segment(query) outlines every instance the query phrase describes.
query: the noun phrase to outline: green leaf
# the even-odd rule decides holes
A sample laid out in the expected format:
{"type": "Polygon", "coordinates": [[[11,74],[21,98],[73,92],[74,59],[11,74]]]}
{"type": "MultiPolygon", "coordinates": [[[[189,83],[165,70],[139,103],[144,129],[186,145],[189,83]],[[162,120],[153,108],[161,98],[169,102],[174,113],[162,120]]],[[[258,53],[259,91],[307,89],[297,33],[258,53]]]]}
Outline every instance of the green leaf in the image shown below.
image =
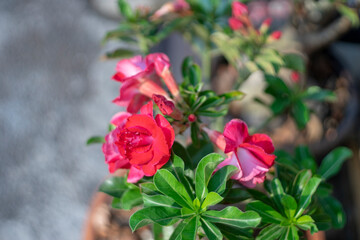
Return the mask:
{"type": "Polygon", "coordinates": [[[129,210],[136,206],[141,205],[143,202],[142,196],[139,189],[131,189],[124,192],[124,193],[120,200],[120,204],[121,208],[125,210],[129,210]]]}
{"type": "Polygon", "coordinates": [[[151,182],[148,182],[140,184],[140,189],[141,193],[143,193],[149,195],[157,195],[159,194],[158,190],[155,185],[155,184],[151,182]]]}
{"type": "Polygon", "coordinates": [[[352,151],[349,149],[345,147],[338,147],[330,152],[330,153],[326,155],[321,164],[318,170],[318,174],[324,179],[327,179],[337,174],[341,168],[342,164],[344,163],[346,159],[350,158],[352,155],[352,151]]]}
{"type": "Polygon", "coordinates": [[[317,165],[315,160],[312,155],[311,155],[308,147],[306,146],[298,146],[295,150],[295,158],[305,169],[309,169],[313,172],[311,173],[315,173],[317,169],[317,165]]]}
{"type": "Polygon", "coordinates": [[[181,207],[177,204],[175,202],[172,198],[162,195],[159,195],[149,196],[145,194],[143,194],[144,207],[160,206],[173,208],[177,208],[181,209],[181,207]]]}
{"type": "Polygon", "coordinates": [[[232,227],[229,225],[222,224],[216,223],[215,225],[219,228],[224,237],[229,240],[252,240],[254,239],[253,234],[253,230],[249,228],[241,228],[243,229],[232,227]]]}
{"type": "Polygon", "coordinates": [[[128,184],[125,177],[112,177],[107,179],[100,185],[99,190],[101,192],[103,192],[111,196],[119,198],[123,195],[126,190],[133,188],[138,188],[134,185],[129,183],[128,184]]]}
{"type": "Polygon", "coordinates": [[[215,153],[211,153],[204,157],[199,163],[196,170],[195,177],[195,187],[196,195],[199,200],[203,200],[206,195],[207,195],[208,191],[207,187],[212,174],[220,162],[222,162],[225,158],[220,155],[215,153]]]}
{"type": "Polygon", "coordinates": [[[235,100],[240,100],[246,95],[243,92],[234,90],[235,91],[231,91],[220,95],[218,96],[225,99],[224,100],[223,104],[226,104],[231,102],[235,100]]]}
{"type": "Polygon", "coordinates": [[[186,190],[190,197],[192,197],[194,191],[191,185],[185,175],[184,170],[185,166],[184,162],[179,156],[173,155],[173,162],[172,166],[173,172],[176,177],[184,186],[186,190]]]}
{"type": "Polygon", "coordinates": [[[197,231],[199,226],[199,216],[195,216],[189,219],[184,220],[184,221],[186,224],[181,234],[182,238],[182,240],[195,240],[197,235],[197,231]]]}
{"type": "Polygon", "coordinates": [[[296,123],[298,128],[301,129],[305,128],[306,125],[310,119],[310,112],[309,108],[300,100],[298,100],[293,103],[293,104],[291,113],[296,123]]]}
{"type": "Polygon", "coordinates": [[[279,213],[270,206],[260,201],[256,200],[255,201],[248,203],[246,207],[246,210],[252,210],[257,212],[260,216],[262,220],[262,222],[267,223],[274,223],[279,224],[284,221],[285,221],[285,218],[279,213]]]}
{"type": "Polygon", "coordinates": [[[192,209],[192,201],[185,188],[184,185],[177,181],[176,177],[167,170],[165,169],[162,169],[158,170],[154,177],[154,183],[157,188],[159,191],[175,200],[175,202],[182,206],[187,208],[192,209]]]}
{"type": "Polygon", "coordinates": [[[87,140],[86,145],[94,144],[99,143],[104,143],[106,142],[104,137],[102,136],[95,136],[91,137],[87,140]]]}
{"type": "Polygon", "coordinates": [[[189,154],[186,148],[176,141],[175,141],[172,147],[173,152],[178,156],[185,162],[185,166],[192,169],[192,162],[189,154]]]}
{"type": "Polygon", "coordinates": [[[193,57],[187,57],[183,60],[181,70],[182,68],[182,74],[183,78],[188,78],[189,76],[189,71],[190,67],[194,64],[194,62],[192,58],[193,57]]]}
{"type": "Polygon", "coordinates": [[[197,114],[202,116],[215,117],[220,117],[226,115],[228,111],[228,108],[222,108],[224,109],[216,110],[208,110],[198,111],[197,114]]]}
{"type": "Polygon", "coordinates": [[[280,238],[280,240],[298,240],[299,238],[298,231],[296,227],[294,226],[289,226],[289,228],[288,226],[284,232],[283,230],[283,233],[280,238]]]}
{"type": "MultiPolygon", "coordinates": [[[[231,188],[227,193],[224,199],[224,203],[238,203],[247,200],[251,198],[251,196],[247,191],[242,188],[231,188]]],[[[209,190],[210,192],[210,187],[209,190]]]]}
{"type": "Polygon", "coordinates": [[[280,96],[283,97],[285,97],[291,93],[290,89],[287,86],[281,78],[275,76],[269,75],[265,75],[265,79],[268,84],[267,89],[266,87],[265,92],[274,96],[277,98],[280,96]]]}
{"type": "Polygon", "coordinates": [[[305,187],[310,179],[311,179],[311,171],[306,169],[299,172],[298,173],[295,178],[291,189],[291,195],[295,197],[295,199],[299,200],[302,192],[305,187]]]}
{"type": "Polygon", "coordinates": [[[334,101],[336,100],[336,96],[334,92],[333,91],[321,89],[319,86],[312,86],[308,88],[307,88],[303,94],[302,93],[302,97],[303,99],[321,101],[334,101]]]}
{"type": "Polygon", "coordinates": [[[201,75],[201,68],[196,64],[192,64],[189,69],[189,78],[190,84],[194,86],[195,87],[200,83],[201,83],[202,76],[201,75]]]}
{"type": "Polygon", "coordinates": [[[174,223],[180,217],[181,213],[180,209],[164,207],[156,206],[158,207],[150,207],[141,209],[136,212],[131,216],[129,220],[129,224],[133,232],[134,231],[141,227],[149,224],[154,222],[164,226],[174,223]]]}
{"type": "Polygon", "coordinates": [[[266,59],[258,58],[256,59],[255,60],[256,64],[258,65],[260,69],[264,71],[264,72],[268,74],[275,75],[276,73],[276,72],[273,66],[270,62],[265,60],[266,59]]]}
{"type": "Polygon", "coordinates": [[[227,165],[218,170],[211,178],[208,185],[208,190],[211,192],[216,192],[221,195],[226,189],[226,183],[230,178],[238,169],[238,168],[232,165],[227,165]]]}
{"type": "Polygon", "coordinates": [[[299,204],[298,206],[298,210],[296,214],[295,218],[298,218],[305,210],[309,205],[310,204],[312,195],[314,194],[321,181],[321,178],[316,177],[312,177],[305,186],[300,196],[299,204]]]}
{"type": "Polygon", "coordinates": [[[117,58],[126,58],[131,57],[135,55],[135,52],[131,50],[127,49],[120,48],[115,50],[114,51],[108,52],[104,55],[106,55],[106,58],[110,59],[117,58]]]}
{"type": "Polygon", "coordinates": [[[224,99],[222,98],[217,97],[219,96],[213,96],[215,97],[210,97],[205,100],[207,101],[204,101],[202,105],[198,108],[201,111],[206,110],[211,107],[215,107],[218,106],[224,102],[224,99]]]}
{"type": "Polygon", "coordinates": [[[191,157],[193,167],[190,169],[194,169],[203,157],[204,156],[206,155],[214,152],[214,148],[212,143],[209,141],[204,140],[200,140],[198,143],[198,144],[193,143],[187,147],[187,150],[191,157]]]}
{"type": "Polygon", "coordinates": [[[271,105],[270,106],[271,111],[275,114],[279,114],[286,110],[289,106],[291,102],[290,103],[290,99],[286,97],[287,98],[275,98],[271,105]]]}
{"type": "Polygon", "coordinates": [[[134,14],[132,10],[130,5],[128,4],[126,0],[118,0],[118,5],[121,13],[125,18],[130,19],[134,17],[134,14]]]}
{"type": "Polygon", "coordinates": [[[343,4],[337,4],[337,8],[340,13],[349,19],[350,22],[351,20],[352,25],[356,27],[359,26],[359,17],[358,13],[356,9],[353,9],[343,4]]]}
{"type": "Polygon", "coordinates": [[[315,221],[311,218],[312,217],[308,215],[304,215],[302,216],[296,220],[296,224],[295,225],[299,228],[306,231],[308,230],[312,230],[312,232],[316,232],[318,231],[317,227],[314,222],[315,221]]]}
{"type": "Polygon", "coordinates": [[[246,189],[247,192],[251,194],[251,195],[254,199],[262,201],[263,203],[270,204],[271,206],[272,202],[269,197],[265,194],[261,192],[254,189],[246,189]]]}
{"type": "Polygon", "coordinates": [[[290,54],[286,54],[283,59],[285,63],[285,67],[299,72],[302,73],[306,72],[305,71],[305,65],[304,60],[300,55],[291,53],[290,54]]]}
{"type": "Polygon", "coordinates": [[[274,201],[276,206],[281,213],[284,209],[283,207],[282,198],[283,198],[285,194],[283,188],[279,179],[278,178],[274,178],[270,185],[271,191],[273,195],[273,197],[272,197],[274,201]]]}
{"type": "Polygon", "coordinates": [[[336,229],[340,229],[344,227],[346,223],[346,216],[342,206],[340,202],[334,198],[330,196],[329,196],[325,198],[320,198],[320,202],[326,213],[327,214],[331,217],[332,227],[336,229]]]}
{"type": "Polygon", "coordinates": [[[282,233],[284,228],[279,225],[273,224],[271,224],[269,225],[263,229],[261,231],[257,237],[256,236],[256,240],[265,240],[274,239],[278,239],[282,233]]]}
{"type": "Polygon", "coordinates": [[[223,236],[221,232],[218,227],[217,227],[211,223],[205,220],[206,219],[201,219],[201,225],[205,233],[209,240],[216,240],[223,239],[223,236]]]}
{"type": "Polygon", "coordinates": [[[170,240],[181,240],[181,234],[183,230],[186,225],[186,222],[185,224],[183,220],[182,222],[178,224],[178,225],[173,232],[169,239],[170,240]]]}
{"type": "Polygon", "coordinates": [[[199,142],[199,137],[200,129],[197,123],[196,122],[192,122],[194,123],[191,123],[191,128],[190,126],[191,133],[191,137],[192,141],[194,144],[198,144],[199,142]]]}
{"type": "Polygon", "coordinates": [[[249,211],[243,212],[237,208],[232,206],[230,206],[220,211],[216,211],[212,210],[206,212],[202,215],[204,219],[213,223],[218,223],[228,225],[232,227],[238,228],[242,228],[255,227],[260,223],[261,220],[260,215],[253,211],[249,211]]]}
{"type": "Polygon", "coordinates": [[[203,96],[199,97],[191,108],[192,108],[192,112],[196,112],[199,107],[203,105],[202,104],[207,100],[207,97],[206,96],[203,96]]]}
{"type": "Polygon", "coordinates": [[[281,202],[283,205],[284,210],[285,214],[288,218],[288,219],[292,219],[294,216],[296,212],[297,208],[297,203],[295,199],[291,196],[286,194],[282,197],[281,202]]]}
{"type": "Polygon", "coordinates": [[[223,196],[222,198],[218,193],[214,192],[209,192],[211,193],[208,193],[201,206],[201,209],[205,209],[209,206],[211,206],[215,205],[223,200],[223,196]]]}

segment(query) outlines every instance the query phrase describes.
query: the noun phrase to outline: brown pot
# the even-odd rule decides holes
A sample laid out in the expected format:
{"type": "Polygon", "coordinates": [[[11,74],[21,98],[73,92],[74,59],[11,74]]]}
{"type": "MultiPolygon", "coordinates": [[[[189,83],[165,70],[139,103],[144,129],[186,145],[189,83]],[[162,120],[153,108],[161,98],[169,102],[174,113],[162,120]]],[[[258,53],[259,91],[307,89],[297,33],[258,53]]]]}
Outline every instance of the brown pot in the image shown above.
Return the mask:
{"type": "MultiPolygon", "coordinates": [[[[112,197],[104,193],[100,192],[96,192],[93,196],[88,212],[86,220],[84,226],[82,240],[137,240],[148,239],[152,234],[148,228],[144,227],[136,230],[133,234],[129,226],[129,217],[138,209],[134,209],[130,211],[124,210],[113,209],[111,206],[112,197]]],[[[115,174],[118,176],[123,176],[127,171],[119,171],[115,174]]]]}
{"type": "Polygon", "coordinates": [[[316,233],[312,234],[311,235],[310,231],[306,231],[306,238],[309,240],[324,240],[326,239],[325,234],[325,232],[324,231],[320,231],[316,233]]]}

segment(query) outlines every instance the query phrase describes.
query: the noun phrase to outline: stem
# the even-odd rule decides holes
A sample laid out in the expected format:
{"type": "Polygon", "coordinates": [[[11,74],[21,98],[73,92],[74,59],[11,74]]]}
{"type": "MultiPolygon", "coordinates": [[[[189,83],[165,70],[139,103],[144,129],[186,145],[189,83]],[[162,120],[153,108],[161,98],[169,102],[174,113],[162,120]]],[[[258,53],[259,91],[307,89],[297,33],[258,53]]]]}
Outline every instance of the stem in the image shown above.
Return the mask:
{"type": "Polygon", "coordinates": [[[153,226],[153,234],[154,240],[162,240],[163,238],[163,227],[160,225],[156,223],[154,223],[153,226]]]}

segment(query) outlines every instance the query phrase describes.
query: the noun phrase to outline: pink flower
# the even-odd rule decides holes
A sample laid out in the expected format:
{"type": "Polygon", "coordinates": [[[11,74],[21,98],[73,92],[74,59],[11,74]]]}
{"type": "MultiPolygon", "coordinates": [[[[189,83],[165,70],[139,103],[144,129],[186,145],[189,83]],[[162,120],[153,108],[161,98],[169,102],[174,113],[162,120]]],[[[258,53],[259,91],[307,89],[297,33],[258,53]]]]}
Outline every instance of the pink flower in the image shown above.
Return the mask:
{"type": "Polygon", "coordinates": [[[148,54],[145,58],[138,56],[128,59],[120,60],[117,65],[116,70],[116,74],[112,77],[116,81],[122,82],[122,85],[120,89],[120,94],[113,102],[121,106],[127,107],[127,111],[131,113],[135,113],[147,102],[151,99],[153,94],[164,95],[162,96],[168,97],[167,93],[161,86],[161,78],[162,78],[172,94],[178,96],[179,96],[179,91],[176,83],[169,69],[170,65],[168,57],[162,53],[148,54]]]}
{"type": "Polygon", "coordinates": [[[298,83],[300,79],[300,75],[299,72],[295,71],[292,71],[291,76],[290,76],[292,81],[296,83],[298,83]]]}
{"type": "Polygon", "coordinates": [[[175,0],[177,1],[169,2],[168,2],[161,6],[151,17],[152,20],[156,20],[163,16],[168,14],[171,13],[179,13],[184,12],[189,10],[190,8],[189,4],[184,0],[175,0]]]}
{"type": "Polygon", "coordinates": [[[197,118],[194,114],[190,114],[188,117],[189,122],[194,122],[198,119],[197,118]]]}
{"type": "Polygon", "coordinates": [[[270,36],[270,38],[275,39],[277,40],[281,38],[282,34],[282,32],[280,31],[274,31],[270,36]]]}
{"type": "Polygon", "coordinates": [[[171,155],[171,149],[175,136],[174,131],[170,124],[163,116],[158,114],[154,120],[153,115],[153,105],[151,101],[142,107],[139,114],[132,115],[128,113],[120,113],[114,116],[111,123],[117,126],[114,130],[109,133],[105,138],[106,141],[103,145],[102,149],[105,156],[105,161],[109,166],[110,173],[112,173],[117,169],[121,168],[126,169],[130,169],[128,176],[128,182],[136,182],[144,176],[153,176],[163,165],[167,163],[171,155]]]}
{"type": "Polygon", "coordinates": [[[182,119],[183,115],[180,110],[176,108],[174,102],[165,98],[164,96],[154,94],[153,97],[154,102],[155,102],[162,114],[172,117],[173,119],[180,120],[182,119]]]}
{"type": "Polygon", "coordinates": [[[265,174],[274,163],[275,157],[272,153],[274,152],[274,148],[271,138],[264,134],[259,134],[249,135],[247,125],[242,121],[238,119],[233,119],[225,126],[223,135],[219,132],[208,129],[203,129],[208,133],[211,140],[221,149],[226,153],[229,157],[222,162],[219,166],[219,168],[228,165],[234,165],[239,169],[236,174],[231,177],[237,180],[246,187],[253,188],[258,183],[262,183],[265,179],[265,174]]]}
{"type": "Polygon", "coordinates": [[[244,27],[244,25],[242,21],[237,19],[238,18],[232,17],[230,18],[229,18],[228,22],[231,29],[234,30],[238,30],[244,27]]]}
{"type": "Polygon", "coordinates": [[[232,15],[237,18],[241,17],[241,16],[249,14],[248,13],[248,9],[246,5],[238,1],[234,1],[232,4],[232,15]]]}

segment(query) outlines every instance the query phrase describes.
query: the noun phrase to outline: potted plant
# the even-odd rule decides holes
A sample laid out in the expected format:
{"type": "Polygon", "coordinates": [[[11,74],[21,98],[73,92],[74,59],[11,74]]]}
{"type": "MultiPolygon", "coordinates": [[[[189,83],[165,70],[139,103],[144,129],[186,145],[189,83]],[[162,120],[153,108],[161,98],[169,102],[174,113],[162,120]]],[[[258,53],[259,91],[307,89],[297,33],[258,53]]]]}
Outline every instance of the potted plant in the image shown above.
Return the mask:
{"type": "MultiPolygon", "coordinates": [[[[228,119],[227,114],[231,102],[240,100],[245,96],[237,87],[256,71],[261,71],[267,84],[263,94],[273,95],[274,99],[270,106],[275,117],[289,111],[299,128],[304,128],[309,120],[310,110],[305,103],[305,99],[334,100],[334,93],[319,87],[301,86],[298,82],[300,73],[305,72],[305,65],[302,57],[294,53],[280,53],[270,45],[281,37],[281,32],[269,30],[271,20],[265,20],[259,28],[253,26],[248,16],[247,6],[241,2],[182,0],[168,3],[155,12],[133,11],[124,0],[119,0],[125,20],[118,29],[109,33],[105,39],[117,38],[130,43],[137,43],[139,51],[143,54],[124,58],[118,62],[112,79],[121,83],[119,96],[114,99],[114,103],[127,109],[118,113],[110,120],[109,133],[104,137],[91,137],[87,143],[102,143],[102,149],[111,174],[120,169],[125,170],[125,174],[108,178],[98,189],[113,197],[111,207],[127,210],[136,209],[129,219],[129,226],[133,231],[150,224],[154,239],[291,239],[308,238],[320,230],[344,227],[345,215],[340,203],[331,196],[331,186],[326,181],[338,172],[344,161],[353,154],[346,147],[339,147],[327,153],[319,166],[306,146],[297,146],[293,155],[280,150],[275,151],[273,140],[267,135],[251,128],[241,119],[228,119]],[[191,58],[184,59],[182,66],[182,79],[175,79],[172,73],[170,59],[163,53],[149,53],[150,47],[175,30],[182,31],[198,50],[202,60],[202,68],[191,58]],[[239,73],[238,83],[233,90],[220,94],[208,88],[210,82],[211,56],[222,53],[239,73]],[[289,69],[294,83],[290,88],[280,73],[280,69],[289,69]]],[[[112,57],[133,55],[133,51],[128,49],[118,49],[106,55],[112,57]]],[[[271,127],[270,121],[265,121],[263,127],[271,127]]]]}

